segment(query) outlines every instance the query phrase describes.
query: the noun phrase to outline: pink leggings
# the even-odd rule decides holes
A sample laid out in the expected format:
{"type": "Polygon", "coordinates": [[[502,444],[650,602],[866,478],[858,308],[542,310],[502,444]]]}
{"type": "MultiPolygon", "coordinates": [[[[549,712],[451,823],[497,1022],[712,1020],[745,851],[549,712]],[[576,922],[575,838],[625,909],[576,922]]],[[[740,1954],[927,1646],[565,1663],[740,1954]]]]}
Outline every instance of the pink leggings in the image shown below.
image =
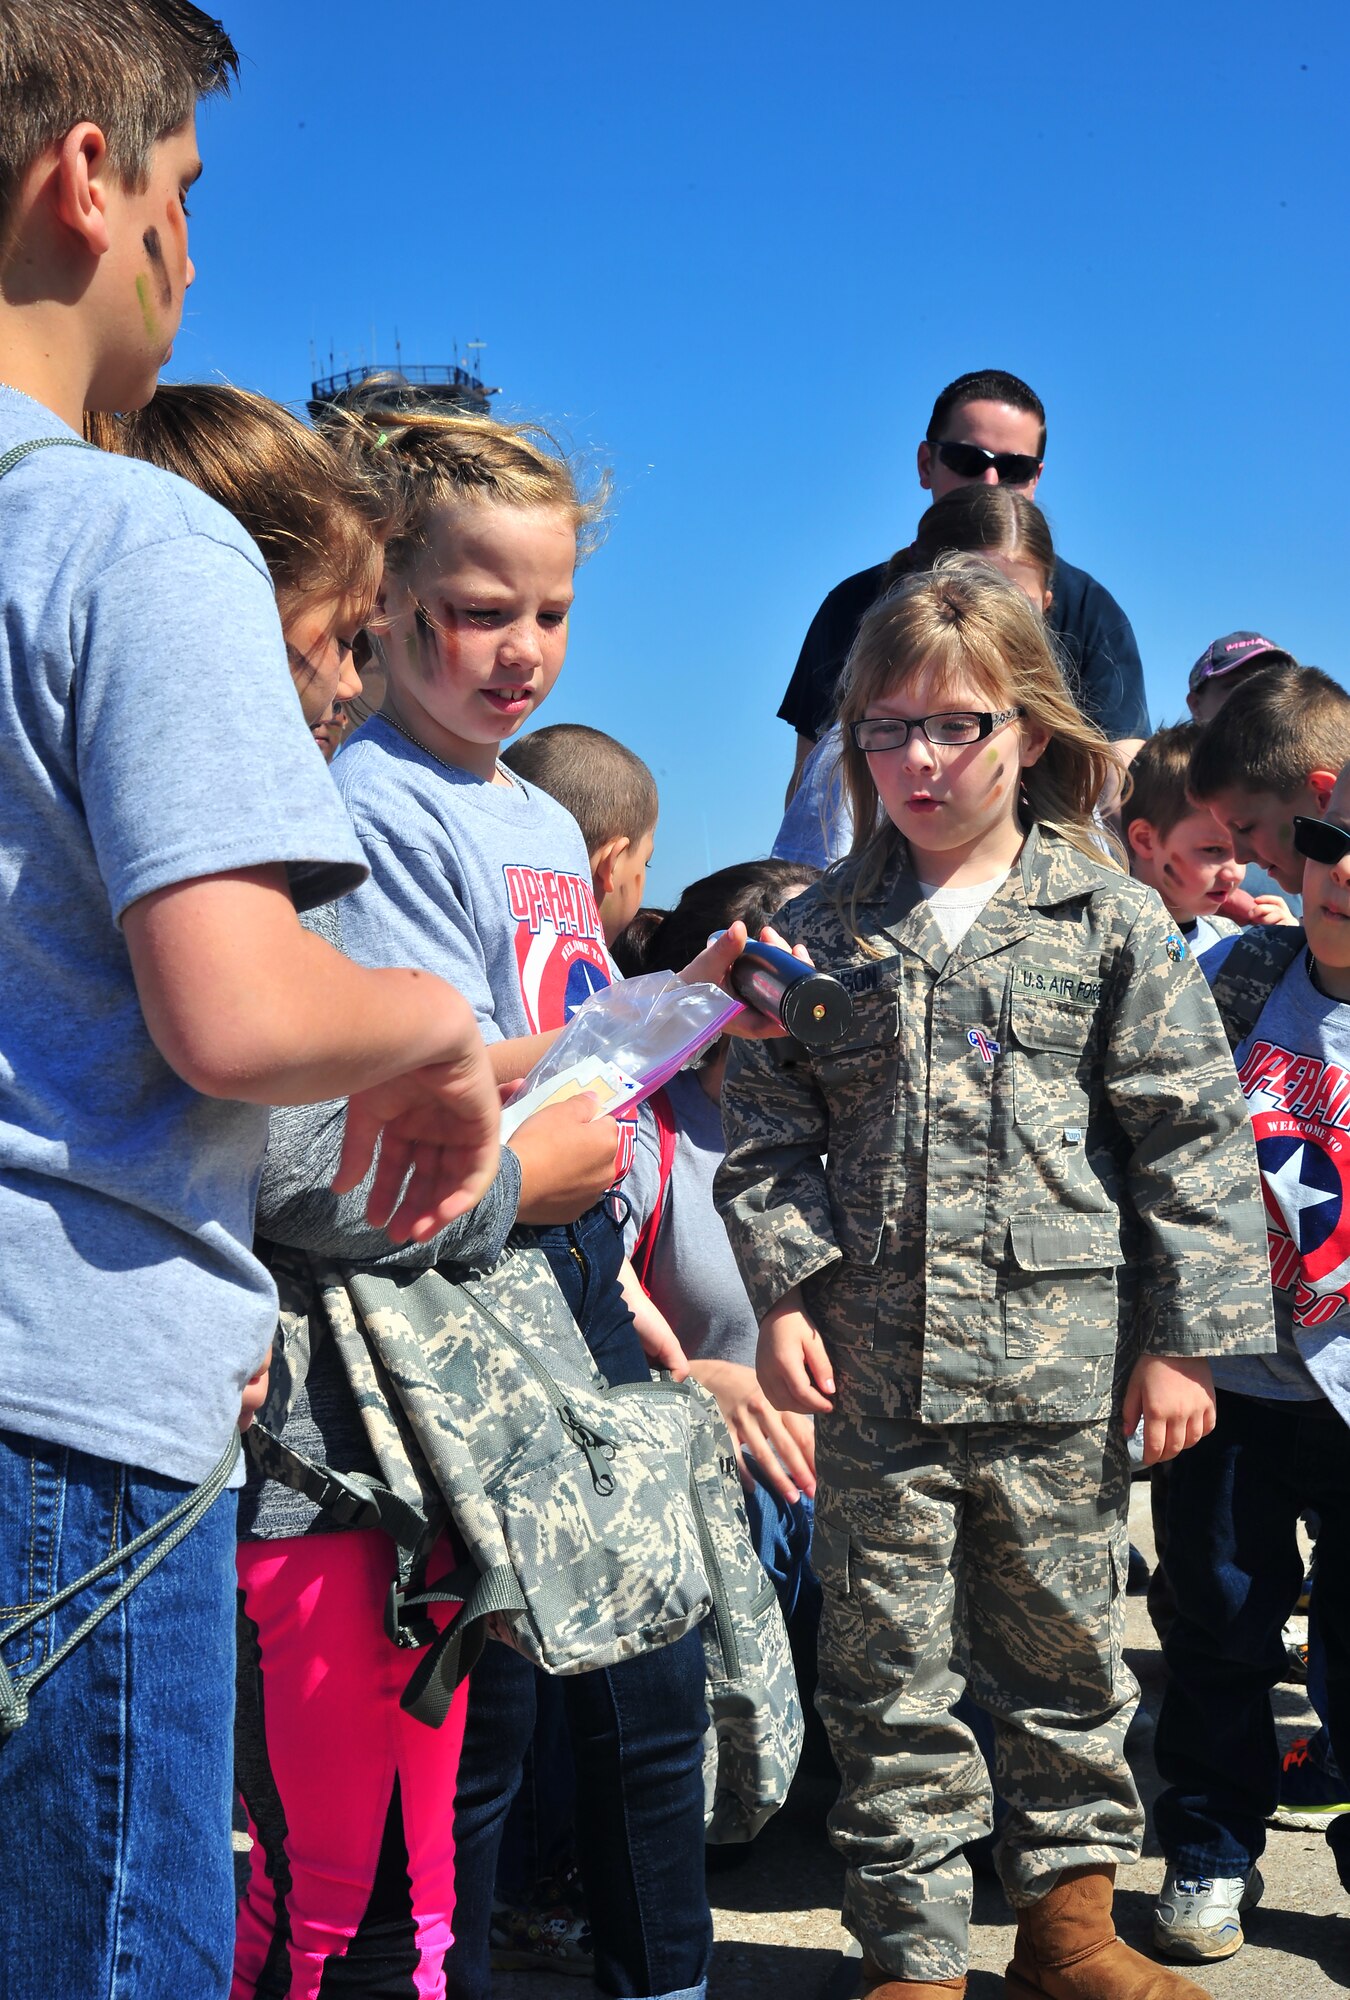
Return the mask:
{"type": "MultiPolygon", "coordinates": [[[[454,1902],[453,1809],[468,1690],[461,1684],[443,1726],[434,1730],[404,1714],[398,1701],[420,1654],[395,1647],[383,1632],[384,1603],[394,1572],[394,1544],[377,1528],[242,1544],[237,1552],[240,1589],[239,1783],[254,1840],[248,1884],[239,1908],[232,1999],[318,2000],[320,1989],[405,1994],[412,2000],[442,2000],[454,1902]],[[337,1964],[370,1920],[378,1873],[386,1902],[394,1878],[403,1934],[386,1952],[387,1921],[376,1925],[383,1964],[349,1986],[337,1964]]],[[[429,1566],[433,1581],[455,1566],[448,1541],[429,1566]]],[[[442,1628],[458,1608],[437,1606],[430,1614],[442,1628]]]]}

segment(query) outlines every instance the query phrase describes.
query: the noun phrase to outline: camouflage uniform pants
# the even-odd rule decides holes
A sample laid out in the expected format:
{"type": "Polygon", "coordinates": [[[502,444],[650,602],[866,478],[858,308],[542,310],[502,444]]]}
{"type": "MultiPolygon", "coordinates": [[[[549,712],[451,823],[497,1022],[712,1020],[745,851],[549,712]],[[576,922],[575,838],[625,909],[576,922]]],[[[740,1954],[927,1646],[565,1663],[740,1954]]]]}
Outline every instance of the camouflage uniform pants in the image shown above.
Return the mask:
{"type": "Polygon", "coordinates": [[[1138,1854],[1144,1816],[1122,1747],[1139,1691],[1122,1658],[1128,1464],[1118,1424],[930,1426],[875,1414],[886,1401],[882,1356],[835,1350],[838,1399],[833,1417],[818,1421],[816,1529],[812,1560],[824,1587],[817,1700],[843,1781],[829,1831],[847,1866],[844,1920],[872,1959],[892,1976],[932,1981],[965,1972],[972,1880],[961,1847],[990,1830],[989,1775],[970,1730],[950,1713],[965,1684],[995,1721],[995,1779],[1009,1809],[996,1854],[1005,1891],[1015,1908],[1039,1900],[1067,1866],[1130,1863],[1138,1854]]]}

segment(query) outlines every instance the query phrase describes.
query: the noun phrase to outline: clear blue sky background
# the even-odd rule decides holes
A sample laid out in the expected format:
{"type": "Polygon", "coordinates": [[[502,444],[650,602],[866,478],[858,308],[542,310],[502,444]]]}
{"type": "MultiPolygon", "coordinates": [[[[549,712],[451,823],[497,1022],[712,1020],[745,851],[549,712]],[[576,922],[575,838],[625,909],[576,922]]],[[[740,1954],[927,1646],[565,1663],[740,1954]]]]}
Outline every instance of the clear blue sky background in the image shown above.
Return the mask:
{"type": "Polygon", "coordinates": [[[171,373],[227,378],[300,404],[316,348],[323,369],[376,359],[443,361],[478,337],[500,411],[542,417],[615,477],[611,536],[581,574],[569,659],[543,719],[588,721],[624,737],[654,766],[664,802],[651,892],[663,901],[704,869],[768,851],[794,743],[775,711],[811,614],[832,584],[907,540],[921,507],[912,461],[936,389],[967,367],[1002,365],[1028,378],[1049,407],[1048,469],[1040,493],[1063,553],[1104,580],[1134,619],[1156,722],[1182,713],[1186,668],[1212,636],[1247,625],[1344,678],[1350,665],[1347,541],[1346,11],[1326,4],[1137,5],[1105,12],[1018,0],[950,7],[882,4],[495,5],[219,0],[244,59],[239,91],[201,119],[207,174],[192,203],[197,278],[171,373]]]}

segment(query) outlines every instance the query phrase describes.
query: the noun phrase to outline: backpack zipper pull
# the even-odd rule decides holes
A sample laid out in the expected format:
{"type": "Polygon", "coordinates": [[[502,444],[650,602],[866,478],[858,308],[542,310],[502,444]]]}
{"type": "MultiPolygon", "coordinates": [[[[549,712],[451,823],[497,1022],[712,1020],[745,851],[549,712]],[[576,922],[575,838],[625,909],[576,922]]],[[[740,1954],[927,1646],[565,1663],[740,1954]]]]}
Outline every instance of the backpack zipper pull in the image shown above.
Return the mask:
{"type": "Polygon", "coordinates": [[[614,1460],[616,1450],[614,1442],[603,1434],[590,1429],[568,1405],[559,1407],[559,1416],[565,1430],[586,1456],[594,1488],[599,1495],[606,1498],[613,1493],[615,1486],[613,1475],[606,1470],[603,1460],[614,1460]]]}

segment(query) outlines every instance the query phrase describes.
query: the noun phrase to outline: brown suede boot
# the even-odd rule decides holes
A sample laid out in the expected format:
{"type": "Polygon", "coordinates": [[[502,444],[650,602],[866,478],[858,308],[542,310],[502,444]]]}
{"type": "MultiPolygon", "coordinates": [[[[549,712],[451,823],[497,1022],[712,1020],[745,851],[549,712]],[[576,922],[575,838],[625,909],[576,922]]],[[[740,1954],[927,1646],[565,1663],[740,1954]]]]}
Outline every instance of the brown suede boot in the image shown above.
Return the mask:
{"type": "Polygon", "coordinates": [[[1119,1940],[1110,1919],[1115,1870],[1104,1865],[1065,1870],[1053,1890],[1032,1906],[1019,1910],[1013,1957],[1005,1973],[1006,2000],[1205,2000],[1204,1990],[1181,1975],[1142,1956],[1119,1940]]]}
{"type": "Polygon", "coordinates": [[[894,1977],[864,1957],[860,1992],[861,2000],[941,2000],[941,1996],[950,1995],[962,2000],[968,1987],[965,1977],[938,1981],[917,1981],[894,1977]]]}

